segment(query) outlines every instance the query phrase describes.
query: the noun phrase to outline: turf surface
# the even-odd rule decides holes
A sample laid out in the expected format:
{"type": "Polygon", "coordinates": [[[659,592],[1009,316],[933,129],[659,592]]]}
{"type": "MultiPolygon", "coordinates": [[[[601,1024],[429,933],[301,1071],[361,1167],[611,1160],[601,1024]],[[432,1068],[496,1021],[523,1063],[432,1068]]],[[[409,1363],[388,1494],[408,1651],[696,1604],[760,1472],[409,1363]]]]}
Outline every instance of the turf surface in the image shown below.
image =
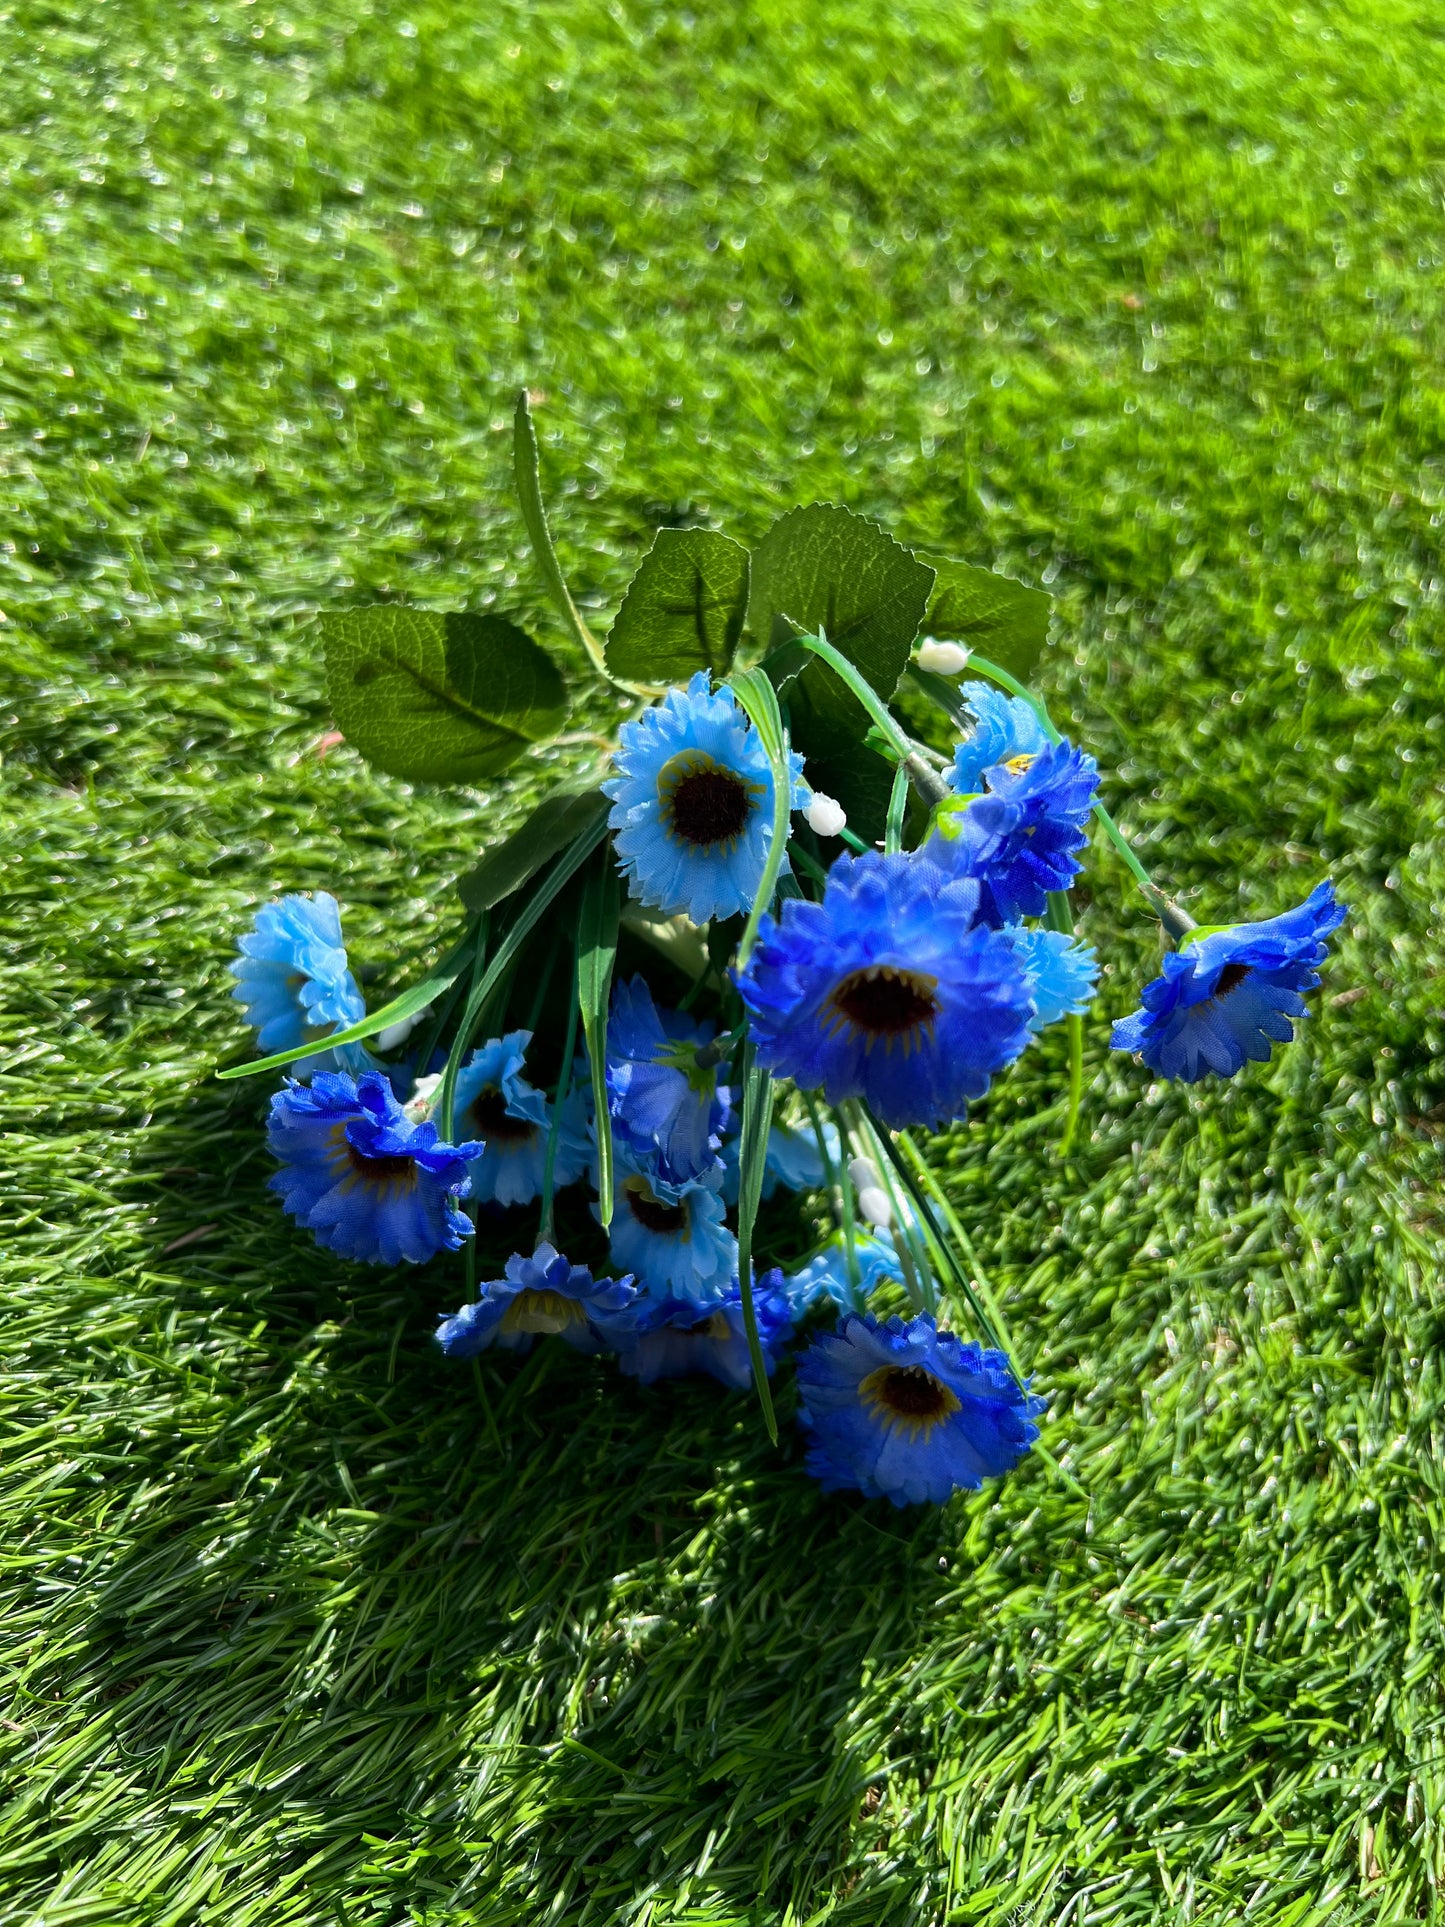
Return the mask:
{"type": "Polygon", "coordinates": [[[1234,0],[1021,0],[1019,5],[665,5],[35,1],[0,20],[0,385],[6,844],[4,1078],[0,1921],[41,1927],[590,1923],[1321,1923],[1436,1919],[1442,1863],[1439,1050],[1441,329],[1440,13],[1420,0],[1260,9],[1234,0]],[[1046,1463],[939,1515],[822,1498],[741,1400],[693,1386],[645,1393],[568,1354],[458,1371],[433,1355],[431,1317],[460,1301],[456,1274],[349,1271],[294,1238],[264,1187],[260,1089],[210,1080],[244,1040],[227,998],[226,956],[252,905],[285,888],[335,889],[355,951],[387,975],[447,921],[448,880],[546,772],[533,766],[484,802],[411,792],[332,749],[307,610],[379,597],[520,609],[554,640],[508,498],[505,417],[517,383],[532,384],[567,569],[601,626],[657,520],[712,520],[748,537],[795,500],[840,498],[916,539],[1050,585],[1060,604],[1048,689],[1106,765],[1105,791],[1158,874],[1207,920],[1285,908],[1329,867],[1354,909],[1307,1037],[1224,1090],[1161,1089],[1105,1045],[1153,951],[1116,862],[1098,857],[1084,929],[1107,959],[1078,1155],[1057,1157],[1061,1052],[1043,1048],[939,1154],[1050,1411],[1046,1463]]]}

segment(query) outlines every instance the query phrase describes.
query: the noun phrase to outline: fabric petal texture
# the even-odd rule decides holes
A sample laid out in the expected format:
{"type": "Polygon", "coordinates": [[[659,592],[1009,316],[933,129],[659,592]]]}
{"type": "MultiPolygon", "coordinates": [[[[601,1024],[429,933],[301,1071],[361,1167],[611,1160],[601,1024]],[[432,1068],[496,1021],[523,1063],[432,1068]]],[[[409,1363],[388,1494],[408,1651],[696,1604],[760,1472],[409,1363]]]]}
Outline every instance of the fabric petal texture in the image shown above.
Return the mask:
{"type": "Polygon", "coordinates": [[[467,1164],[483,1149],[478,1143],[451,1145],[440,1141],[434,1124],[415,1124],[404,1114],[385,1075],[369,1071],[356,1080],[342,1073],[319,1072],[309,1087],[290,1080],[273,1098],[268,1123],[268,1144],[283,1166],[269,1181],[287,1213],[312,1230],[319,1244],[343,1257],[376,1264],[422,1263],[444,1249],[456,1250],[471,1231],[470,1220],[455,1204],[468,1190],[467,1164]]]}
{"type": "Polygon", "coordinates": [[[1267,1061],[1275,1044],[1293,1041],[1293,1021],[1308,1014],[1303,994],[1319,986],[1318,970],[1327,955],[1327,939],[1348,915],[1327,879],[1299,906],[1275,918],[1218,929],[1164,956],[1161,975],[1143,989],[1140,1009],[1114,1026],[1112,1047],[1138,1054],[1148,1067],[1164,1077],[1194,1084],[1206,1075],[1234,1076],[1247,1061],[1267,1061]]]}
{"type": "Polygon", "coordinates": [[[732,1117],[729,1088],[719,1085],[717,1067],[698,1068],[697,1051],[715,1037],[714,1025],[696,1023],[679,1012],[658,1009],[643,978],[635,977],[614,987],[607,1038],[607,1085],[614,1132],[641,1164],[649,1164],[663,1182],[678,1185],[701,1177],[717,1163],[721,1137],[732,1117]]]}
{"type": "Polygon", "coordinates": [[[725,1205],[721,1195],[723,1172],[720,1162],[701,1179],[671,1186],[619,1149],[615,1175],[610,1247],[615,1265],[634,1274],[653,1293],[699,1302],[716,1297],[737,1274],[737,1241],[724,1224],[725,1205]]]}
{"type": "Polygon", "coordinates": [[[826,1490],[857,1489],[867,1497],[886,1497],[895,1505],[945,1502],[954,1492],[973,1490],[1016,1465],[1039,1434],[1032,1421],[1044,1408],[1012,1376],[1003,1355],[938,1330],[933,1319],[923,1313],[907,1322],[846,1312],[835,1332],[820,1333],[798,1361],[799,1419],[807,1440],[806,1467],[826,1490]]]}
{"type": "MultiPolygon", "coordinates": [[[[454,1101],[455,1124],[485,1144],[482,1153],[469,1168],[473,1196],[480,1202],[508,1206],[529,1204],[541,1191],[553,1108],[543,1093],[527,1082],[523,1074],[531,1032],[518,1030],[492,1040],[472,1054],[458,1075],[454,1101]]],[[[586,1172],[594,1152],[576,1103],[564,1103],[554,1169],[554,1182],[559,1188],[574,1182],[586,1172]]]]}
{"type": "MultiPolygon", "coordinates": [[[[620,1370],[645,1384],[688,1375],[707,1375],[734,1389],[745,1390],[753,1380],[740,1288],[735,1278],[715,1297],[699,1303],[689,1299],[643,1293],[620,1319],[609,1322],[608,1335],[619,1356],[620,1370]]],[[[791,1333],[794,1313],[779,1269],[757,1277],[752,1295],[766,1372],[773,1375],[779,1350],[791,1333]]]]}
{"type": "Polygon", "coordinates": [[[736,981],[747,1007],[760,1061],[776,1076],[789,1077],[803,1090],[822,1089],[830,1106],[861,1096],[888,1126],[939,1125],[964,1115],[968,1101],[984,1095],[992,1076],[1015,1058],[1028,1039],[1032,1005],[1026,973],[1009,941],[979,921],[980,887],[975,878],[949,873],[920,854],[840,857],[829,872],[822,903],[787,900],[778,918],[764,917],[753,956],[736,981]]]}
{"type": "MultiPolygon", "coordinates": [[[[728,688],[712,691],[708,674],[699,670],[684,689],[674,689],[638,719],[621,727],[614,764],[617,774],[601,785],[613,805],[610,815],[619,863],[635,898],[670,915],[684,914],[696,923],[732,916],[750,905],[759,888],[772,840],[773,779],[769,761],[755,730],[728,688]]],[[[793,808],[803,808],[810,794],[801,780],[802,757],[792,755],[793,808]]]]}
{"type": "Polygon", "coordinates": [[[450,1358],[470,1358],[494,1346],[524,1354],[538,1336],[559,1336],[576,1350],[595,1354],[609,1348],[602,1326],[624,1314],[636,1296],[631,1278],[595,1280],[587,1267],[575,1267],[549,1243],[543,1242],[530,1257],[515,1253],[506,1263],[504,1278],[483,1284],[478,1300],[441,1320],[435,1338],[450,1358]]]}
{"type": "MultiPolygon", "coordinates": [[[[353,1025],[366,1015],[365,1002],[349,967],[336,898],[319,891],[310,897],[295,893],[260,908],[250,931],[241,937],[232,971],[237,984],[231,995],[243,1006],[248,1021],[257,1031],[257,1048],[263,1056],[296,1048],[353,1025]]],[[[323,1049],[292,1066],[296,1076],[309,1076],[318,1070],[365,1068],[355,1060],[339,1066],[334,1052],[323,1049]]]]}

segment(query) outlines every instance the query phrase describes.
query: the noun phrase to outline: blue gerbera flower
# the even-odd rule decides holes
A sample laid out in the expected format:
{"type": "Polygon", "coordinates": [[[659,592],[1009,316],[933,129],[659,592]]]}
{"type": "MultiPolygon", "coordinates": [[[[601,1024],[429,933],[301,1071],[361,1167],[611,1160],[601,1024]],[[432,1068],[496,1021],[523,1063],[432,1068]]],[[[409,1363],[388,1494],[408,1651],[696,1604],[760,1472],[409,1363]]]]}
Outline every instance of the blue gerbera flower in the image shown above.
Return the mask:
{"type": "Polygon", "coordinates": [[[1015,763],[1022,767],[1049,746],[1049,738],[1035,707],[1024,698],[1011,697],[986,682],[975,681],[965,684],[960,692],[976,720],[974,729],[957,745],[949,783],[960,796],[983,792],[985,773],[998,766],[1015,763]]]}
{"type": "Polygon", "coordinates": [[[713,1040],[714,1028],[670,1010],[658,1011],[645,980],[635,976],[630,984],[618,982],[613,994],[607,1038],[607,1089],[615,1132],[641,1162],[651,1161],[662,1181],[676,1185],[698,1178],[716,1163],[720,1139],[730,1119],[730,1093],[718,1083],[717,1065],[698,1065],[698,1051],[713,1040]]]}
{"type": "MultiPolygon", "coordinates": [[[[522,1077],[531,1031],[519,1030],[494,1039],[473,1054],[458,1074],[454,1102],[457,1127],[484,1141],[485,1148],[470,1168],[472,1194],[478,1201],[518,1206],[529,1202],[541,1192],[552,1108],[545,1096],[522,1077]]],[[[564,1102],[554,1169],[554,1181],[560,1188],[579,1179],[587,1169],[593,1154],[579,1103],[564,1102]]]]}
{"type": "MultiPolygon", "coordinates": [[[[609,1322],[608,1334],[619,1355],[620,1370],[644,1383],[693,1374],[705,1374],[730,1387],[745,1390],[751,1382],[751,1363],[739,1284],[733,1278],[718,1296],[700,1303],[684,1298],[641,1295],[620,1320],[609,1322]]],[[[774,1269],[755,1280],[753,1295],[760,1342],[768,1376],[775,1370],[776,1355],[792,1331],[793,1313],[779,1270],[774,1269]]]]}
{"type": "Polygon", "coordinates": [[[1099,774],[1095,760],[1064,741],[987,770],[988,793],[941,812],[937,832],[925,847],[929,859],[978,878],[982,889],[981,916],[995,926],[1044,913],[1049,892],[1067,889],[1079,868],[1077,852],[1083,847],[1099,774]]]}
{"type": "Polygon", "coordinates": [[[888,1125],[936,1124],[957,1118],[1026,1044],[1032,1007],[1026,974],[1007,939],[977,922],[981,887],[973,878],[946,873],[918,854],[868,854],[834,863],[820,904],[794,898],[783,903],[780,919],[764,916],[754,954],[737,981],[749,1012],[760,1061],[777,1076],[790,1078],[803,1090],[823,1088],[831,1105],[861,1095],[888,1125]]]}
{"type": "Polygon", "coordinates": [[[921,1313],[906,1324],[896,1316],[882,1323],[870,1316],[847,1312],[834,1333],[820,1333],[798,1361],[799,1417],[808,1439],[806,1466],[826,1490],[857,1489],[867,1497],[887,1496],[895,1505],[945,1502],[954,1491],[972,1489],[1016,1465],[1039,1433],[1031,1421],[1044,1407],[1017,1385],[1003,1355],[937,1330],[933,1318],[921,1313]]]}
{"type": "Polygon", "coordinates": [[[1267,1061],[1273,1043],[1293,1040],[1292,1019],[1308,1015],[1302,993],[1318,987],[1318,969],[1327,952],[1326,940],[1348,914],[1328,880],[1315,889],[1305,903],[1273,919],[1215,929],[1163,957],[1162,975],[1144,988],[1141,1009],[1114,1026],[1112,1047],[1137,1053],[1158,1074],[1193,1084],[1208,1072],[1231,1077],[1248,1061],[1267,1061]]]}
{"type": "MultiPolygon", "coordinates": [[[[755,731],[728,688],[711,691],[707,672],[698,671],[684,690],[671,689],[661,702],[621,729],[614,763],[618,774],[601,786],[614,803],[610,816],[618,857],[633,896],[669,915],[684,913],[697,924],[749,908],[760,884],[772,839],[773,784],[770,763],[755,731]]],[[[809,793],[801,781],[802,757],[792,754],[793,808],[803,808],[809,793]]]]}
{"type": "MultiPolygon", "coordinates": [[[[319,891],[312,897],[291,894],[258,910],[252,929],[239,940],[239,956],[231,971],[237,982],[232,997],[244,1006],[247,1020],[257,1030],[257,1047],[264,1056],[320,1040],[359,1021],[366,1014],[364,1000],[349,967],[336,898],[319,891]]],[[[298,1076],[337,1066],[333,1052],[323,1049],[293,1066],[298,1076]]],[[[365,1068],[365,1055],[355,1046],[348,1069],[365,1068]]]]}
{"type": "Polygon", "coordinates": [[[858,1293],[851,1288],[845,1245],[841,1234],[836,1234],[796,1272],[785,1281],[790,1299],[799,1314],[826,1300],[842,1308],[854,1308],[856,1297],[864,1298],[885,1280],[903,1284],[904,1274],[890,1233],[881,1231],[871,1236],[859,1236],[854,1239],[854,1251],[859,1273],[858,1293]]]}
{"type": "Polygon", "coordinates": [[[537,1335],[558,1335],[577,1350],[596,1353],[607,1348],[598,1326],[624,1315],[636,1297],[631,1278],[595,1280],[588,1268],[572,1266],[551,1244],[543,1242],[530,1258],[516,1253],[506,1262],[504,1278],[483,1284],[479,1300],[442,1319],[435,1336],[448,1357],[469,1358],[496,1344],[507,1350],[526,1352],[537,1335]]]}
{"type": "Polygon", "coordinates": [[[355,1081],[345,1074],[320,1072],[309,1088],[291,1081],[273,1097],[268,1123],[268,1144],[284,1167],[271,1178],[270,1186],[281,1194],[285,1211],[314,1232],[320,1245],[350,1259],[389,1265],[424,1261],[442,1249],[457,1249],[471,1230],[470,1220],[454,1204],[468,1192],[467,1163],[481,1152],[482,1145],[440,1143],[435,1125],[413,1123],[404,1114],[385,1075],[369,1071],[355,1081]]]}
{"type": "Polygon", "coordinates": [[[1010,924],[1000,932],[1012,943],[1028,977],[1034,1008],[1029,1027],[1036,1033],[1071,1013],[1083,1014],[1093,1000],[1098,967],[1094,949],[1061,932],[1010,924]]]}
{"type": "Polygon", "coordinates": [[[697,1180],[670,1186],[618,1147],[610,1246],[615,1264],[637,1275],[654,1294],[668,1293],[697,1302],[717,1294],[737,1272],[737,1243],[723,1223],[724,1205],[720,1193],[722,1170],[720,1164],[697,1180]]]}

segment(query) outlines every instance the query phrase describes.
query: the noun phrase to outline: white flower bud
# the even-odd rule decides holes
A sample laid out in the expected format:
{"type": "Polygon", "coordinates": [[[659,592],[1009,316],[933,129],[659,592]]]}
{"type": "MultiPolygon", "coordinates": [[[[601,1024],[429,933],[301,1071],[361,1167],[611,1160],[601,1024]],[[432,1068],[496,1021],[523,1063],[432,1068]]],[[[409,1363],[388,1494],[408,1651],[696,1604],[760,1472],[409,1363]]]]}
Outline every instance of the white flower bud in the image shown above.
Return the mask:
{"type": "Polygon", "coordinates": [[[437,1073],[417,1079],[410,1097],[402,1107],[405,1115],[412,1124],[421,1124],[430,1120],[434,1099],[443,1080],[443,1073],[437,1073]]]}
{"type": "Polygon", "coordinates": [[[864,1156],[858,1156],[849,1161],[848,1173],[855,1190],[861,1191],[868,1188],[881,1189],[881,1181],[878,1171],[872,1160],[864,1156]]]}
{"type": "Polygon", "coordinates": [[[886,1193],[881,1188],[867,1187],[859,1191],[858,1204],[860,1215],[875,1228],[887,1228],[891,1225],[893,1216],[892,1205],[886,1193]]]}
{"type": "Polygon", "coordinates": [[[803,812],[804,818],[817,835],[824,837],[836,837],[847,824],[846,812],[836,800],[820,792],[815,791],[803,812]]]}
{"type": "Polygon", "coordinates": [[[406,1040],[426,1012],[422,1011],[404,1018],[382,1029],[376,1036],[376,1048],[384,1053],[394,1049],[406,1040]]]}
{"type": "Polygon", "coordinates": [[[970,650],[956,642],[928,639],[923,642],[917,652],[915,660],[919,668],[943,676],[958,676],[966,667],[970,658],[970,650]]]}

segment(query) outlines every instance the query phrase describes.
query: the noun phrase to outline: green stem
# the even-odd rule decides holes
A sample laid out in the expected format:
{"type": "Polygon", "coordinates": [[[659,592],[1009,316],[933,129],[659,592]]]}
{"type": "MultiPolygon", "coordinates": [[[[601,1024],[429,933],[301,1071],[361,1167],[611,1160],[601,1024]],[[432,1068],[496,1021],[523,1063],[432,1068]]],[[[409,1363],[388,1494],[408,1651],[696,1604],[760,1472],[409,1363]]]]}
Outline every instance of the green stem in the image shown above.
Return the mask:
{"type": "Polygon", "coordinates": [[[874,689],[849,661],[823,636],[804,636],[796,638],[799,644],[825,661],[852,692],[888,741],[899,763],[907,761],[912,754],[912,745],[874,689]]]}
{"type": "Polygon", "coordinates": [[[773,1092],[770,1074],[757,1064],[751,1040],[747,1039],[741,1051],[743,1098],[739,1159],[739,1192],[737,1230],[739,1284],[747,1342],[757,1393],[770,1440],[777,1445],[778,1430],[757,1321],[753,1287],[752,1243],[772,1114],[773,1092]]]}
{"type": "MultiPolygon", "coordinates": [[[[554,1179],[563,1108],[570,1095],[580,1007],[580,988],[574,971],[574,994],[571,998],[561,1068],[555,1093],[546,1146],[542,1182],[538,1244],[550,1243],[554,1234],[554,1179]]],[[[576,964],[580,967],[580,944],[576,964]]]]}
{"type": "MultiPolygon", "coordinates": [[[[944,1247],[957,1282],[986,1336],[1006,1354],[1015,1377],[1019,1380],[1019,1372],[1013,1362],[1015,1349],[1006,1324],[972,1242],[936,1176],[907,1131],[899,1131],[898,1140],[914,1171],[943,1214],[945,1222],[973,1271],[972,1283],[965,1277],[950,1247],[944,1247]]],[[[922,1210],[928,1209],[927,1203],[915,1181],[914,1192],[922,1210]]]]}

